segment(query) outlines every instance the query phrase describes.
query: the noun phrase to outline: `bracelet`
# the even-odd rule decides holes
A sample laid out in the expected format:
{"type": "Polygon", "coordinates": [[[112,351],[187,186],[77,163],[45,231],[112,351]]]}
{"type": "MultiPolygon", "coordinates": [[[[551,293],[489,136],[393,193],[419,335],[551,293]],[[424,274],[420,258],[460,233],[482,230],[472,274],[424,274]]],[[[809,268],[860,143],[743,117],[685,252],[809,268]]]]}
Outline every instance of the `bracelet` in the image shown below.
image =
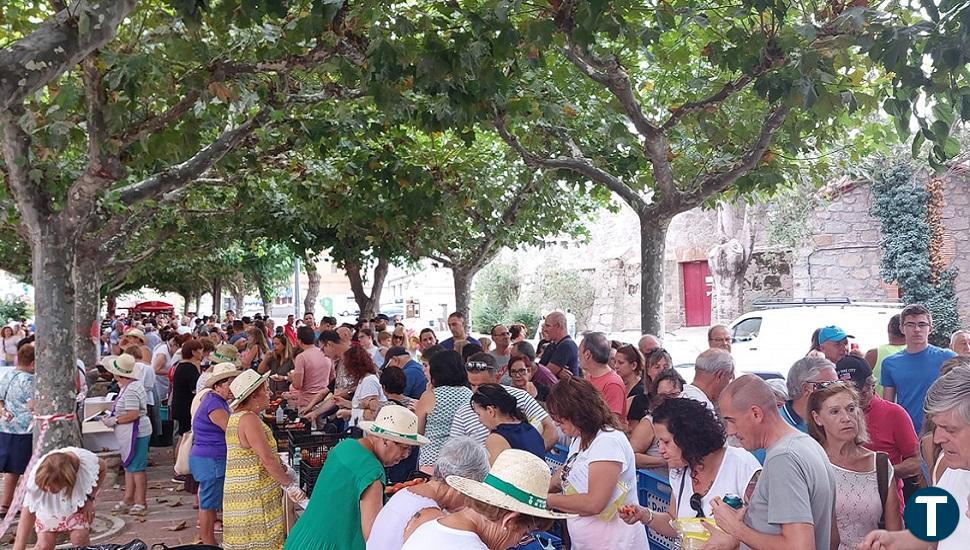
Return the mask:
{"type": "Polygon", "coordinates": [[[654,519],[655,519],[655,515],[653,510],[652,509],[648,507],[646,509],[649,514],[649,516],[645,524],[646,526],[650,526],[654,519]]]}

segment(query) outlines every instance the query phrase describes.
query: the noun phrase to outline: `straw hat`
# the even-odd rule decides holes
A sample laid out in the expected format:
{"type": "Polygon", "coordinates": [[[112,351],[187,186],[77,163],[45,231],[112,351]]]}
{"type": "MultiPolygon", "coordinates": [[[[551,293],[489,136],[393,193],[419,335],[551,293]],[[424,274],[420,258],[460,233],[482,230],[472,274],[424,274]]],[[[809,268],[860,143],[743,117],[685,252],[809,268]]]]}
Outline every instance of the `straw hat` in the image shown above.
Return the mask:
{"type": "Polygon", "coordinates": [[[210,359],[214,362],[219,363],[231,363],[238,367],[241,366],[241,359],[237,348],[231,344],[219,344],[216,348],[210,355],[210,359]]]}
{"type": "Polygon", "coordinates": [[[372,435],[407,445],[426,445],[430,440],[417,432],[418,419],[415,413],[399,405],[388,405],[381,408],[374,422],[366,421],[360,422],[359,426],[364,433],[372,435]]]}
{"type": "Polygon", "coordinates": [[[230,385],[230,390],[235,398],[231,405],[232,409],[238,407],[240,403],[248,397],[268,380],[270,373],[268,372],[263,375],[259,375],[255,370],[247,369],[237,375],[230,385]]]}
{"type": "Polygon", "coordinates": [[[118,377],[133,379],[138,379],[140,376],[140,370],[136,365],[136,360],[132,355],[126,354],[122,354],[118,356],[107,356],[102,359],[101,364],[107,371],[118,377]]]}
{"type": "Polygon", "coordinates": [[[226,362],[227,363],[219,363],[212,368],[212,372],[209,378],[205,382],[205,387],[212,388],[217,383],[226,379],[235,377],[241,374],[235,364],[226,362]]]}
{"type": "Polygon", "coordinates": [[[122,335],[125,337],[129,337],[138,338],[144,344],[146,340],[145,336],[142,330],[136,328],[132,328],[127,331],[122,335]]]}
{"type": "Polygon", "coordinates": [[[546,502],[551,475],[548,465],[541,459],[531,453],[515,449],[508,449],[499,454],[485,479],[481,482],[453,475],[446,478],[448,485],[472,499],[506,510],[543,518],[559,519],[576,517],[578,515],[548,511],[546,502]]]}

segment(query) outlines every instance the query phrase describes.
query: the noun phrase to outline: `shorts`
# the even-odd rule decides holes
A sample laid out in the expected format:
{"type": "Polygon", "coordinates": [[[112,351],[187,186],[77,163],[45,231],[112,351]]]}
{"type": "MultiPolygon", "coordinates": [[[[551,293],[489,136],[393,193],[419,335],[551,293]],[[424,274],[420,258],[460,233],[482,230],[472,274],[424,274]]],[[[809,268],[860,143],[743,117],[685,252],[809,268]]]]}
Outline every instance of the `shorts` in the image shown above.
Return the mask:
{"type": "Polygon", "coordinates": [[[57,533],[68,532],[76,530],[86,530],[90,529],[90,521],[81,511],[77,511],[72,514],[62,519],[55,523],[50,524],[46,524],[37,517],[35,519],[35,530],[38,532],[53,532],[57,533]]]}
{"type": "Polygon", "coordinates": [[[199,484],[198,492],[199,504],[199,509],[209,511],[222,511],[226,465],[226,460],[206,457],[194,456],[190,455],[189,464],[192,476],[199,484]]]}
{"type": "Polygon", "coordinates": [[[27,434],[16,434],[0,432],[0,472],[18,475],[23,475],[30,460],[32,453],[33,442],[32,441],[33,435],[29,433],[27,434]]]}
{"type": "Polygon", "coordinates": [[[136,442],[134,456],[129,464],[125,469],[126,472],[131,473],[143,472],[146,470],[148,461],[149,447],[151,436],[139,437],[136,442]]]}

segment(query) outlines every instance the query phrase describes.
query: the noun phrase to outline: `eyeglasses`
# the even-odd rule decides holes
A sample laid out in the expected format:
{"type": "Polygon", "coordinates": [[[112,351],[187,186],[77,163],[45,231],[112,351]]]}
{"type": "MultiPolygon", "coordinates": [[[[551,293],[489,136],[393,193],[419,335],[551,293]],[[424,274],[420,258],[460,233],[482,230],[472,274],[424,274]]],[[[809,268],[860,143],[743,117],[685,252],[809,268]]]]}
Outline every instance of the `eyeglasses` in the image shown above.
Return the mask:
{"type": "Polygon", "coordinates": [[[528,373],[528,369],[514,369],[510,370],[510,375],[515,376],[520,375],[524,375],[528,373]]]}
{"type": "Polygon", "coordinates": [[[696,518],[704,518],[706,517],[704,513],[703,508],[702,496],[698,493],[694,492],[691,496],[689,502],[690,508],[697,513],[696,518]]]}
{"type": "Polygon", "coordinates": [[[924,330],[932,326],[931,323],[925,322],[907,322],[903,324],[903,326],[910,329],[917,328],[924,330]]]}
{"type": "Polygon", "coordinates": [[[471,361],[466,364],[466,370],[473,371],[480,371],[489,370],[493,368],[485,362],[477,361],[471,361]]]}

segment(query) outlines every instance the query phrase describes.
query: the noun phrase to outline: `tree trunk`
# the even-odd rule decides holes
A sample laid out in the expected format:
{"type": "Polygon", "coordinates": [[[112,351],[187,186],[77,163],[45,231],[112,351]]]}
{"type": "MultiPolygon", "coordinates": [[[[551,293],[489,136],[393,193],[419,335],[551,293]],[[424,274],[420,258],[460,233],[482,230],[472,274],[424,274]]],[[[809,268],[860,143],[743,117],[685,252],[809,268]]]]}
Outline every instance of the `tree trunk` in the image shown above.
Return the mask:
{"type": "Polygon", "coordinates": [[[268,295],[260,284],[259,292],[264,316],[270,316],[272,307],[272,300],[268,296],[268,295]]]}
{"type": "Polygon", "coordinates": [[[201,308],[201,300],[202,294],[200,291],[195,297],[195,305],[194,312],[197,316],[198,315],[201,308]]]}
{"type": "Polygon", "coordinates": [[[189,310],[189,306],[192,299],[191,293],[186,292],[184,293],[180,293],[181,298],[182,296],[183,302],[182,315],[187,317],[189,310]]]}
{"type": "Polygon", "coordinates": [[[234,308],[237,316],[240,317],[244,315],[245,301],[245,292],[241,290],[234,288],[232,293],[234,302],[234,308]]]}
{"type": "Polygon", "coordinates": [[[116,312],[116,308],[117,298],[114,293],[108,293],[106,300],[106,313],[108,317],[113,317],[116,312]]]}
{"type": "Polygon", "coordinates": [[[453,276],[456,305],[456,311],[460,312],[464,315],[466,331],[471,329],[470,314],[471,291],[473,279],[478,269],[461,266],[451,266],[453,276]]]}
{"type": "Polygon", "coordinates": [[[212,284],[212,298],[213,302],[212,309],[212,314],[217,320],[221,320],[222,292],[222,280],[219,278],[215,278],[212,284]]]}
{"type": "Polygon", "coordinates": [[[754,240],[754,232],[748,222],[747,207],[743,203],[738,205],[721,202],[717,206],[718,220],[717,226],[719,243],[712,247],[708,254],[708,262],[714,283],[712,301],[712,319],[718,323],[727,323],[743,313],[744,305],[743,287],[745,274],[750,263],[754,240]]]}
{"type": "MultiPolygon", "coordinates": [[[[315,313],[315,307],[320,288],[321,277],[312,258],[304,263],[308,279],[307,293],[304,299],[304,312],[315,313]]],[[[296,300],[300,299],[297,295],[296,300]]]]}
{"type": "Polygon", "coordinates": [[[655,216],[651,211],[640,216],[641,288],[641,331],[661,337],[664,335],[665,316],[664,304],[665,300],[664,293],[665,238],[669,224],[669,219],[655,216]]]}
{"type": "Polygon", "coordinates": [[[87,368],[92,368],[97,364],[99,356],[100,320],[100,276],[97,263],[97,257],[93,254],[83,253],[76,257],[73,276],[73,283],[75,291],[74,318],[74,348],[77,358],[81,360],[87,368]]]}
{"type": "MultiPolygon", "coordinates": [[[[72,274],[76,251],[73,244],[62,232],[59,224],[48,218],[32,234],[32,275],[35,288],[35,316],[37,333],[35,355],[35,413],[40,416],[75,414],[76,401],[76,358],[74,344],[75,295],[72,274]]],[[[52,421],[42,444],[35,452],[44,453],[52,449],[80,445],[79,423],[72,421],[52,421]]]]}
{"type": "Polygon", "coordinates": [[[345,262],[345,269],[351,284],[351,288],[360,312],[360,319],[372,319],[376,314],[379,307],[383,285],[390,267],[389,262],[386,257],[380,257],[374,269],[370,295],[365,292],[362,271],[362,266],[359,262],[352,260],[345,262]]]}

